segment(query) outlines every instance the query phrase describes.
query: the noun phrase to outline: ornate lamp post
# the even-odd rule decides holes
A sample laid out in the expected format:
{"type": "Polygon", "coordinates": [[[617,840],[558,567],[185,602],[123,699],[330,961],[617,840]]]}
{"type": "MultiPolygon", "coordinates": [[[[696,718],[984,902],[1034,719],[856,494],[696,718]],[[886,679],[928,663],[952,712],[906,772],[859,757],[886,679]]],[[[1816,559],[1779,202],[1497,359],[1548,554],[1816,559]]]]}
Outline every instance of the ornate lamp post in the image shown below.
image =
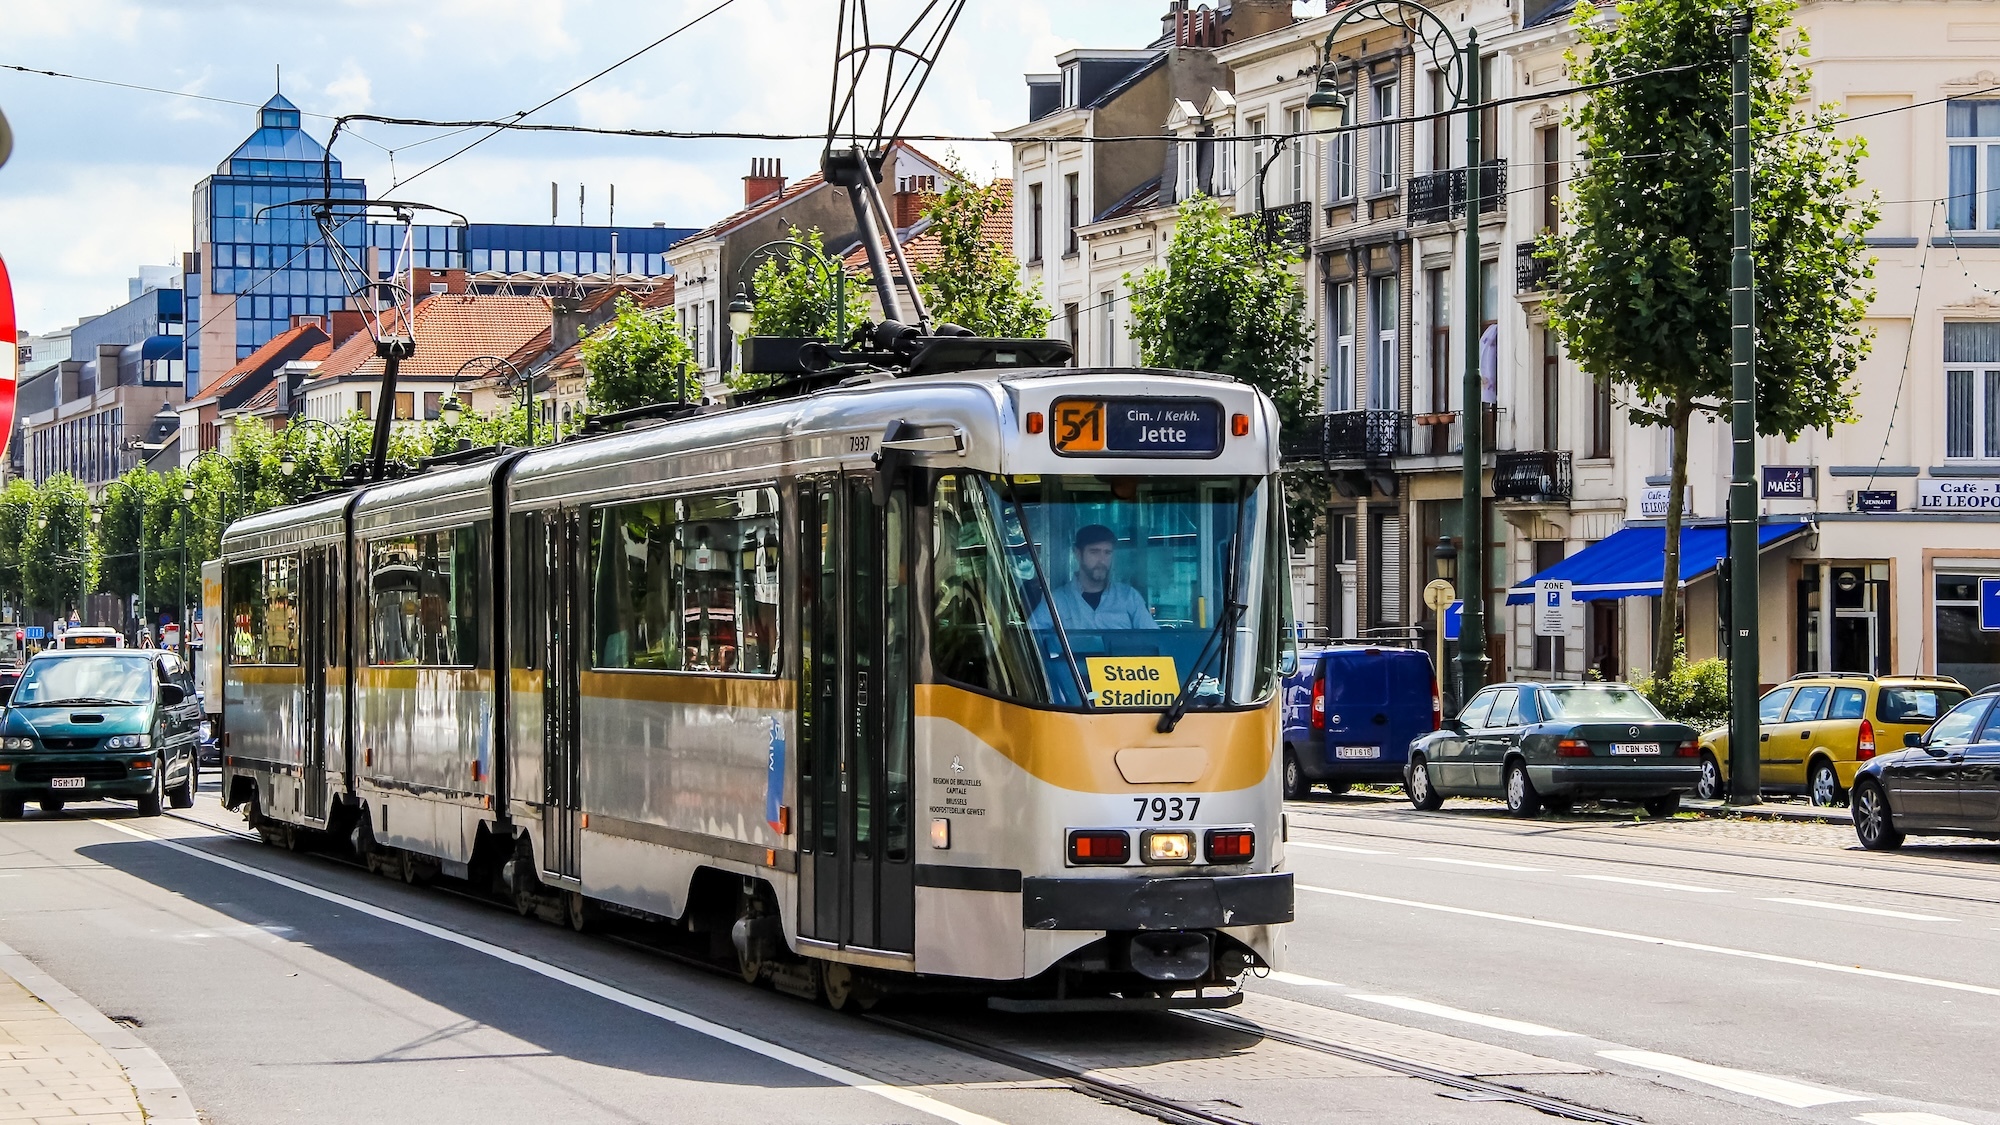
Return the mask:
{"type": "Polygon", "coordinates": [[[1454,110],[1463,111],[1466,123],[1464,268],[1464,354],[1462,426],[1463,434],[1461,540],[1466,547],[1459,564],[1463,607],[1457,656],[1459,700],[1467,699],[1484,685],[1486,670],[1486,561],[1483,498],[1483,396],[1481,392],[1479,352],[1482,321],[1480,271],[1482,256],[1478,229],[1481,206],[1479,47],[1476,29],[1468,27],[1463,47],[1442,18],[1414,0],[1365,0],[1348,8],[1328,33],[1321,47],[1316,88],[1305,104],[1314,130],[1348,128],[1348,100],[1339,92],[1333,46],[1350,23],[1373,20],[1399,27],[1428,48],[1440,67],[1454,110]]]}
{"type": "MultiPolygon", "coordinates": [[[[339,444],[341,452],[341,478],[345,479],[352,470],[352,457],[347,434],[338,427],[321,419],[299,416],[291,419],[287,426],[319,427],[332,434],[339,444]]],[[[283,476],[289,479],[297,472],[297,459],[288,447],[281,455],[280,470],[283,476]]]]}
{"type": "Polygon", "coordinates": [[[791,239],[782,239],[766,243],[748,252],[739,268],[737,293],[728,306],[729,325],[732,336],[739,342],[749,334],[755,310],[754,298],[748,287],[747,270],[764,254],[782,248],[789,248],[819,269],[822,275],[830,279],[834,287],[834,308],[833,323],[836,341],[844,342],[847,338],[846,275],[844,268],[837,260],[806,243],[791,239]]]}
{"type": "Polygon", "coordinates": [[[458,382],[476,365],[483,365],[482,376],[497,369],[505,371],[513,385],[523,390],[528,434],[528,446],[534,446],[537,420],[535,412],[533,378],[520,367],[507,359],[497,356],[485,355],[470,358],[453,374],[451,388],[440,404],[441,419],[450,427],[456,427],[464,414],[464,405],[456,394],[458,382]]]}

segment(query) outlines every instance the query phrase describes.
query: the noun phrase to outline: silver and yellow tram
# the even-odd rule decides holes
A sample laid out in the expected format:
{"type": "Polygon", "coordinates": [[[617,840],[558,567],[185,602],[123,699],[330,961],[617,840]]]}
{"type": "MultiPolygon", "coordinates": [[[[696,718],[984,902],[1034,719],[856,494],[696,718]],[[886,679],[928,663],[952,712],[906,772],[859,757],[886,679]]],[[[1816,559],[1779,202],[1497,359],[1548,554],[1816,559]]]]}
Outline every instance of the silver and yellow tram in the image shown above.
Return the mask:
{"type": "Polygon", "coordinates": [[[1178,1003],[1224,1003],[1242,971],[1278,962],[1293,891],[1283,864],[1276,685],[1285,645],[1287,563],[1273,406],[1247,385],[1184,373],[1056,368],[881,379],[448,466],[258,515],[228,529],[209,642],[224,644],[223,795],[271,840],[321,830],[404,877],[463,877],[556,919],[606,911],[674,921],[735,953],[745,974],[832,998],[938,977],[991,981],[998,1005],[1096,1004],[1104,998],[1179,995],[1178,1003]]]}

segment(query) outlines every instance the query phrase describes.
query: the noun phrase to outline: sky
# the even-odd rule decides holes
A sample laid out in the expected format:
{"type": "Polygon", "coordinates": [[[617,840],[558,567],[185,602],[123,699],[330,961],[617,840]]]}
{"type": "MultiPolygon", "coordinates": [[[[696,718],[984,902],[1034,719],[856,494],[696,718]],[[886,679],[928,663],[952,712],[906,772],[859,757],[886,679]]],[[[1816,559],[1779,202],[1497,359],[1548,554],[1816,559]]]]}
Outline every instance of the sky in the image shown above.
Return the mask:
{"type": "MultiPolygon", "coordinates": [[[[260,105],[282,77],[282,93],[309,115],[361,112],[432,119],[491,119],[533,106],[716,5],[709,0],[0,0],[0,63],[260,105]]],[[[192,247],[192,190],[255,126],[254,108],[0,69],[0,103],[16,134],[14,157],[0,171],[0,253],[12,277],[21,329],[44,333],[119,305],[140,265],[176,263],[192,247]]],[[[716,14],[528,120],[608,127],[815,133],[825,127],[837,6],[834,0],[731,0],[716,14]]],[[[612,183],[620,225],[702,226],[738,207],[751,157],[776,156],[794,178],[817,166],[817,143],[632,139],[510,133],[496,137],[392,193],[455,210],[478,222],[548,222],[550,181],[561,184],[559,222],[577,223],[577,185],[585,185],[584,221],[603,224],[612,183]]],[[[1054,55],[1073,47],[1137,48],[1157,35],[1168,0],[971,0],[910,120],[910,132],[984,135],[1025,118],[1024,73],[1052,71],[1054,55]]],[[[364,176],[374,196],[480,134],[351,124],[334,149],[349,176],[364,176]]],[[[1007,169],[1006,145],[942,145],[982,178],[1007,169]]],[[[923,0],[870,0],[877,30],[906,24],[923,0]]],[[[308,115],[306,130],[324,141],[332,121],[308,115]]]]}

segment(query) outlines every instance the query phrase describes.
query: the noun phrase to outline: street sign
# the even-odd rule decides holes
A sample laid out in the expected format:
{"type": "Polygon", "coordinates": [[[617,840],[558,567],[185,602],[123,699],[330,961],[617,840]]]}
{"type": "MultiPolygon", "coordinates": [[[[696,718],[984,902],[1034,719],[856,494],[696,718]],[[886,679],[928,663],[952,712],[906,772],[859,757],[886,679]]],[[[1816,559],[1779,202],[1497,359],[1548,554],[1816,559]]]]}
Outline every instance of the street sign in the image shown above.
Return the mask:
{"type": "Polygon", "coordinates": [[[1424,603],[1435,613],[1441,612],[1456,599],[1452,583],[1442,579],[1433,579],[1426,586],[1424,592],[1424,603]]]}
{"type": "Polygon", "coordinates": [[[28,626],[25,631],[27,640],[38,641],[44,639],[46,634],[44,627],[38,626],[28,626]]]}
{"type": "Polygon", "coordinates": [[[1762,467],[1762,497],[1766,499],[1803,499],[1811,497],[1815,494],[1816,477],[1813,466],[1767,465],[1762,467]]]}
{"type": "Polygon", "coordinates": [[[1979,595],[1979,624],[1982,631],[2000,631],[2000,578],[1980,578],[1979,595]]]}
{"type": "Polygon", "coordinates": [[[1856,493],[1856,509],[1861,512],[1868,513],[1894,512],[1898,510],[1898,493],[1894,490],[1861,490],[1856,493]]]}
{"type": "Polygon", "coordinates": [[[1535,582],[1534,635],[1538,637],[1566,637],[1569,632],[1569,614],[1571,603],[1570,581],[1544,578],[1535,582]]]}
{"type": "MultiPolygon", "coordinates": [[[[1652,486],[1641,489],[1640,519],[1664,519],[1668,513],[1671,489],[1665,486],[1652,486]]],[[[1683,502],[1683,517],[1692,516],[1694,511],[1692,485],[1684,491],[1683,502]]]]}
{"type": "Polygon", "coordinates": [[[1459,639],[1462,623],[1463,601],[1454,601],[1445,609],[1443,620],[1444,630],[1443,635],[1445,640],[1450,640],[1454,641],[1459,639]]]}

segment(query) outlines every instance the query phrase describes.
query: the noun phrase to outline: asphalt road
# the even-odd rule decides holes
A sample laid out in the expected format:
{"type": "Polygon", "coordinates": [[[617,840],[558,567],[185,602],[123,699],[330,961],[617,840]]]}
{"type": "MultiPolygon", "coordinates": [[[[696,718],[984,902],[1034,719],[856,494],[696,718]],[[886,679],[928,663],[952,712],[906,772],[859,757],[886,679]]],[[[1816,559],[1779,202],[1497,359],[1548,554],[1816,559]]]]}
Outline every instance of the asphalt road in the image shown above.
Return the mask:
{"type": "MultiPolygon", "coordinates": [[[[1530,1108],[1413,1077],[1390,1058],[1649,1122],[1867,1122],[1871,1125],[2000,1124],[2000,848],[1951,843],[1882,856],[1854,851],[1846,828],[1701,822],[1638,823],[1610,815],[1519,823],[1467,802],[1419,815],[1400,802],[1352,797],[1290,804],[1290,861],[1301,886],[1287,969],[1256,985],[1228,1028],[1177,1017],[1036,1020],[944,1010],[911,1017],[950,1036],[1036,1055],[1229,1121],[1494,1122],[1553,1121],[1530,1108]]],[[[1113,1123],[1152,1119],[1003,1063],[434,890],[405,887],[335,863],[258,846],[189,820],[144,818],[107,803],[0,825],[0,936],[109,1015],[133,1017],[211,1122],[735,1121],[1113,1123]]],[[[218,827],[236,825],[206,794],[193,815],[218,827]]]]}

